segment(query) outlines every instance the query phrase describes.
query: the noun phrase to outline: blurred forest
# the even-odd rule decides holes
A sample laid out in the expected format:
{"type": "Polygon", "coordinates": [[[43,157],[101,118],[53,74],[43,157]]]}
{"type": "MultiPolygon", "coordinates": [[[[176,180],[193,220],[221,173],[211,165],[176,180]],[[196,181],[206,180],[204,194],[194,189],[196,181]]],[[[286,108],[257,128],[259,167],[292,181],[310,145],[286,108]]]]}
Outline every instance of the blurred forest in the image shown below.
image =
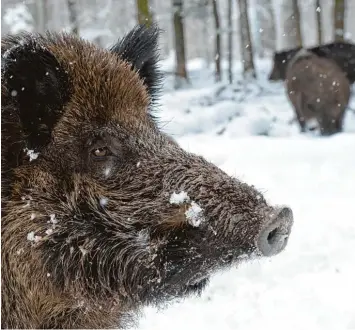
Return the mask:
{"type": "Polygon", "coordinates": [[[244,67],[244,76],[255,76],[253,57],[271,56],[274,51],[284,50],[303,45],[307,47],[338,40],[353,40],[353,31],[355,31],[355,21],[349,18],[355,15],[355,1],[336,0],[128,0],[2,0],[2,34],[24,31],[71,31],[103,47],[110,45],[139,22],[149,25],[153,20],[158,22],[160,28],[164,30],[160,42],[163,57],[174,56],[176,60],[175,76],[176,75],[176,88],[184,81],[188,81],[188,73],[186,67],[186,60],[197,57],[202,58],[208,63],[215,63],[215,80],[224,79],[233,80],[232,73],[233,61],[242,60],[244,67]],[[228,62],[228,77],[222,77],[221,60],[228,62]]]}

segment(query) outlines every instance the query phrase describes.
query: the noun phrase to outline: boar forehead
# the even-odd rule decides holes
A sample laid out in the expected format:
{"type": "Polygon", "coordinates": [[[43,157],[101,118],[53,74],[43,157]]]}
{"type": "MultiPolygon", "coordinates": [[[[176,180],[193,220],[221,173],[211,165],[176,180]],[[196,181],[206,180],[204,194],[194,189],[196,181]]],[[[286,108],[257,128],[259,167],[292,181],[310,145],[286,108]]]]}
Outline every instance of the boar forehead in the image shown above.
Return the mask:
{"type": "MultiPolygon", "coordinates": [[[[142,80],[137,73],[131,68],[131,64],[120,59],[117,55],[113,54],[108,51],[99,49],[92,45],[81,40],[65,36],[55,43],[48,45],[48,49],[52,52],[59,62],[68,73],[71,87],[71,97],[68,104],[65,107],[62,120],[63,125],[70,123],[70,126],[83,126],[86,122],[98,125],[104,125],[110,122],[125,123],[130,123],[137,122],[149,124],[148,108],[150,99],[142,80]]],[[[61,126],[59,121],[58,126],[61,126]]]]}

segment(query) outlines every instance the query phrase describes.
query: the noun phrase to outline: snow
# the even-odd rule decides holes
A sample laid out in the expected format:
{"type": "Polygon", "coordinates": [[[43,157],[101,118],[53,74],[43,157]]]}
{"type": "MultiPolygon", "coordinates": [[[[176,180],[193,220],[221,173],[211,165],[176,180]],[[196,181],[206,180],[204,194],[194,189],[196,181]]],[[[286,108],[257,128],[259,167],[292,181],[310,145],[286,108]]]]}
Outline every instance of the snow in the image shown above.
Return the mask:
{"type": "Polygon", "coordinates": [[[100,205],[103,207],[107,205],[108,201],[108,199],[104,197],[100,199],[100,205]]]}
{"type": "Polygon", "coordinates": [[[24,31],[29,32],[33,32],[33,18],[30,13],[25,3],[21,3],[6,9],[3,17],[3,21],[8,27],[10,33],[15,34],[24,31]]]}
{"type": "MultiPolygon", "coordinates": [[[[169,77],[162,100],[162,129],[173,136],[184,149],[202,155],[228,173],[257,187],[272,204],[288,204],[294,211],[295,223],[286,250],[277,256],[244,263],[237,268],[218,273],[211,278],[211,282],[201,297],[191,297],[175,303],[164,309],[146,307],[138,327],[139,330],[219,329],[223,330],[292,329],[355,329],[355,306],[354,302],[355,282],[354,252],[355,248],[355,165],[355,125],[354,98],[351,99],[344,123],[344,132],[330,137],[320,137],[313,132],[301,134],[281,82],[267,82],[267,75],[272,65],[267,59],[257,61],[258,75],[257,83],[240,84],[237,80],[234,85],[221,91],[222,84],[212,84],[213,74],[203,65],[189,65],[193,87],[175,91],[171,87],[173,82],[169,77]]],[[[184,202],[187,195],[177,192],[171,198],[178,203],[184,202]]],[[[173,63],[171,58],[162,65],[167,71],[173,63]]]]}
{"type": "Polygon", "coordinates": [[[188,208],[185,212],[186,219],[188,223],[195,227],[198,227],[203,221],[204,220],[203,215],[203,211],[201,207],[194,201],[190,201],[190,197],[188,195],[185,191],[178,192],[180,193],[173,192],[170,197],[170,204],[176,204],[178,205],[186,203],[190,203],[189,207],[188,208]]]}
{"type": "Polygon", "coordinates": [[[170,204],[182,204],[186,201],[187,203],[190,199],[188,195],[185,191],[182,191],[178,193],[174,192],[171,195],[170,200],[170,204]]]}
{"type": "Polygon", "coordinates": [[[53,229],[50,228],[45,231],[46,235],[48,235],[48,236],[52,234],[53,234],[53,229]]]}
{"type": "Polygon", "coordinates": [[[27,240],[31,241],[36,242],[40,241],[42,237],[34,234],[36,233],[32,231],[33,232],[29,232],[27,235],[27,240]]]}
{"type": "Polygon", "coordinates": [[[201,223],[202,223],[204,219],[202,214],[203,212],[202,208],[195,202],[193,201],[192,200],[191,205],[186,211],[185,214],[189,224],[190,224],[195,227],[199,227],[201,223]]]}
{"type": "Polygon", "coordinates": [[[57,224],[58,220],[56,218],[55,214],[50,214],[50,218],[49,222],[53,224],[57,224]]]}
{"type": "Polygon", "coordinates": [[[35,237],[35,233],[33,231],[27,234],[27,240],[32,241],[34,241],[35,237]]]}
{"type": "Polygon", "coordinates": [[[106,176],[107,178],[110,174],[112,170],[112,168],[110,167],[106,167],[104,171],[105,178],[106,176]]]}
{"type": "Polygon", "coordinates": [[[30,162],[38,158],[39,153],[35,153],[34,150],[31,150],[25,149],[26,153],[27,151],[27,156],[29,156],[30,160],[30,162]]]}

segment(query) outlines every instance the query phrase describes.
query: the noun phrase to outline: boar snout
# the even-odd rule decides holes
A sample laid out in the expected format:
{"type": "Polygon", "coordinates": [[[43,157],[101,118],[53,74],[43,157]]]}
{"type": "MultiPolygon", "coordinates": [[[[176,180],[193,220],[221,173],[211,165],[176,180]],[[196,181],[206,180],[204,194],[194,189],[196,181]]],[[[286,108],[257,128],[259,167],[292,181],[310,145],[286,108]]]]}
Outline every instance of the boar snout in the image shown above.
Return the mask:
{"type": "Polygon", "coordinates": [[[261,253],[265,256],[270,256],[275,255],[279,253],[286,247],[289,235],[290,235],[293,222],[293,214],[291,208],[287,207],[279,207],[270,215],[261,230],[257,239],[257,247],[261,253]]]}

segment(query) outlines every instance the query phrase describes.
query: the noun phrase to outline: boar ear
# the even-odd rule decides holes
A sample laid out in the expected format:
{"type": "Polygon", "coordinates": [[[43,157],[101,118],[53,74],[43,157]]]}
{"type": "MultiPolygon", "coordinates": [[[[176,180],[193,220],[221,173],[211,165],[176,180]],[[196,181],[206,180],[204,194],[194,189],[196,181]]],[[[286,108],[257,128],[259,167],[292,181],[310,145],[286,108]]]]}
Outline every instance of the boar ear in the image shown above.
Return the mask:
{"type": "Polygon", "coordinates": [[[117,55],[122,59],[132,64],[132,69],[136,70],[142,78],[150,96],[152,104],[154,103],[158,97],[162,80],[162,75],[158,69],[159,54],[158,53],[158,41],[160,30],[156,24],[153,24],[149,27],[142,25],[138,25],[109,50],[117,55]]]}
{"type": "Polygon", "coordinates": [[[60,117],[62,108],[68,97],[68,76],[64,70],[60,65],[52,53],[41,44],[41,37],[25,33],[15,36],[6,38],[2,42],[2,83],[6,90],[6,100],[12,104],[12,111],[15,111],[14,115],[19,118],[19,122],[25,141],[26,147],[30,149],[39,150],[50,141],[52,129],[60,117]]]}

